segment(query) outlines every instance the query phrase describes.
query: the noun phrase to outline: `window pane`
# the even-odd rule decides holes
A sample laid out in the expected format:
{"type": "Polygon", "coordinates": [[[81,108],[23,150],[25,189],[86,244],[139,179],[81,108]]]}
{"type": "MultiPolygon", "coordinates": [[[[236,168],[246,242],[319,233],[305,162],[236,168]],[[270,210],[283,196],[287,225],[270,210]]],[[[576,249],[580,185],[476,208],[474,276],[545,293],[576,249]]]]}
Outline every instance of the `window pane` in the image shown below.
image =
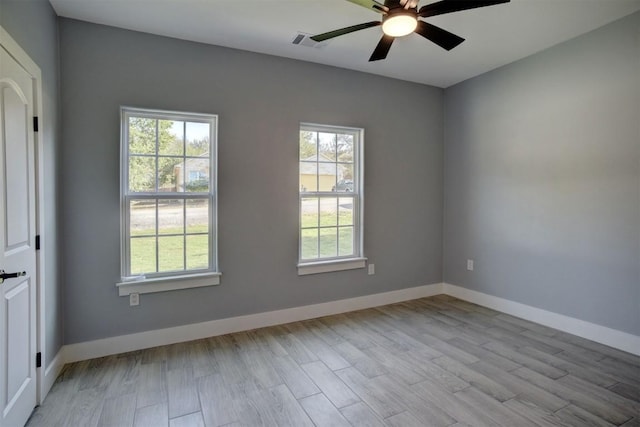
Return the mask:
{"type": "Polygon", "coordinates": [[[336,161],[336,133],[330,133],[318,132],[319,150],[319,161],[336,161]]]}
{"type": "Polygon", "coordinates": [[[187,248],[186,246],[187,269],[207,269],[209,266],[209,255],[208,251],[209,237],[208,235],[190,235],[186,237],[187,248]]]}
{"type": "Polygon", "coordinates": [[[158,202],[158,234],[184,234],[184,219],[183,202],[182,200],[164,199],[160,199],[158,202]]]}
{"type": "Polygon", "coordinates": [[[152,119],[136,117],[129,117],[128,142],[129,147],[128,148],[130,154],[156,154],[156,120],[152,119]]]}
{"type": "Polygon", "coordinates": [[[317,227],[319,223],[318,198],[303,198],[301,201],[301,227],[304,228],[317,227]]]}
{"type": "Polygon", "coordinates": [[[158,150],[159,155],[163,155],[182,156],[184,151],[184,121],[162,120],[158,120],[159,145],[158,150]]]}
{"type": "Polygon", "coordinates": [[[188,199],[186,202],[186,233],[205,233],[209,231],[209,201],[206,199],[188,199]]]}
{"type": "Polygon", "coordinates": [[[300,162],[300,192],[306,192],[317,191],[317,174],[318,168],[316,162],[300,162]]]}
{"type": "Polygon", "coordinates": [[[320,257],[337,257],[337,228],[320,228],[320,257]]]}
{"type": "Polygon", "coordinates": [[[130,245],[131,269],[131,275],[136,275],[148,273],[156,273],[156,237],[145,237],[143,238],[130,238],[130,245]]]}
{"type": "Polygon", "coordinates": [[[317,151],[317,143],[316,139],[317,133],[309,131],[300,131],[300,160],[305,160],[316,159],[317,151]]]}
{"type": "Polygon", "coordinates": [[[339,225],[354,225],[353,218],[353,198],[343,197],[339,199],[339,206],[338,204],[339,214],[338,216],[339,220],[339,225]]]}
{"type": "Polygon", "coordinates": [[[155,168],[156,165],[154,157],[149,157],[131,156],[129,160],[129,191],[134,192],[155,192],[155,175],[156,177],[155,168]]]}
{"type": "Polygon", "coordinates": [[[338,163],[337,167],[338,175],[338,184],[336,187],[336,191],[343,192],[354,192],[353,164],[338,163]]]}
{"type": "Polygon", "coordinates": [[[308,229],[301,230],[301,259],[314,259],[318,258],[318,228],[308,229]]]}
{"type": "Polygon", "coordinates": [[[338,198],[320,198],[320,226],[333,226],[337,225],[338,221],[337,214],[337,204],[338,198]]]}
{"type": "Polygon", "coordinates": [[[353,251],[354,246],[353,237],[354,239],[353,231],[353,227],[339,227],[339,256],[345,256],[354,254],[354,249],[353,251]]]}
{"type": "Polygon", "coordinates": [[[135,200],[130,202],[129,208],[130,236],[140,236],[144,235],[151,236],[155,236],[156,232],[156,200],[135,200]]]}
{"type": "Polygon", "coordinates": [[[201,158],[187,158],[184,163],[185,191],[188,192],[209,192],[210,161],[208,156],[201,158]]]}
{"type": "Polygon", "coordinates": [[[334,191],[336,187],[336,181],[337,165],[334,163],[318,163],[319,187],[319,191],[334,191]]]}
{"type": "Polygon", "coordinates": [[[353,153],[354,139],[353,135],[345,134],[337,134],[337,160],[340,162],[353,163],[353,153]]]}
{"type": "Polygon", "coordinates": [[[196,156],[194,157],[204,156],[209,157],[210,124],[206,123],[186,122],[186,156],[196,156]]]}
{"type": "Polygon", "coordinates": [[[160,157],[158,160],[158,172],[159,192],[178,192],[185,191],[181,188],[182,182],[182,166],[184,162],[183,158],[179,157],[160,157]]]}
{"type": "Polygon", "coordinates": [[[158,237],[158,256],[159,266],[158,271],[161,272],[184,270],[184,236],[173,236],[171,237],[158,237]]]}

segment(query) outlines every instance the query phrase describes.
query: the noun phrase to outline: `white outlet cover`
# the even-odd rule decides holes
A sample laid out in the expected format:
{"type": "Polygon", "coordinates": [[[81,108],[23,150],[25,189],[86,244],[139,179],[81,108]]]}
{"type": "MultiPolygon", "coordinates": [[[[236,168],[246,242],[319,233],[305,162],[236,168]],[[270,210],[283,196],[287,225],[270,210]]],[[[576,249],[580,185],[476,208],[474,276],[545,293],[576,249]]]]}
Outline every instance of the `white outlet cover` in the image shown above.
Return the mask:
{"type": "Polygon", "coordinates": [[[473,271],[474,269],[474,260],[468,259],[467,262],[467,270],[469,271],[473,271]]]}
{"type": "Polygon", "coordinates": [[[139,294],[137,293],[132,293],[129,295],[130,299],[130,306],[138,306],[139,304],[139,294]]]}

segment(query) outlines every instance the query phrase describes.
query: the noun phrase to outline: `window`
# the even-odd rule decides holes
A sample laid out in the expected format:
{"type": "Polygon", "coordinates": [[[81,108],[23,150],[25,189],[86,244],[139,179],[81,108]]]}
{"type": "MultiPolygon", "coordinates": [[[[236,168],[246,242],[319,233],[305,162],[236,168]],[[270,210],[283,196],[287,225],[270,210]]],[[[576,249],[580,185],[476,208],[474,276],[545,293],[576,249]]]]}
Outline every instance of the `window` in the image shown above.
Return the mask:
{"type": "Polygon", "coordinates": [[[363,129],[307,124],[301,124],[299,139],[299,200],[300,218],[298,271],[300,275],[365,267],[365,259],[362,255],[362,209],[363,201],[362,186],[363,176],[362,159],[363,129]]]}
{"type": "Polygon", "coordinates": [[[121,108],[122,155],[121,173],[122,179],[122,283],[118,284],[121,295],[136,292],[140,293],[207,285],[218,284],[216,244],[216,135],[217,116],[210,115],[127,108],[121,108]],[[169,279],[179,283],[170,284],[169,279]]]}

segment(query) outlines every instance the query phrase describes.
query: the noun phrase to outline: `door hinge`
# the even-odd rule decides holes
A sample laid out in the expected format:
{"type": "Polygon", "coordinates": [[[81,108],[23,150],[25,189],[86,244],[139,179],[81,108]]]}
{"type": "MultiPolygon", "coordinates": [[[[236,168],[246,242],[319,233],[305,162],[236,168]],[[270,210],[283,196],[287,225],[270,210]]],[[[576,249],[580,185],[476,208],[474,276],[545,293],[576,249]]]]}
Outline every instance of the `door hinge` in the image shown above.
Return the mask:
{"type": "Polygon", "coordinates": [[[36,235],[35,238],[35,248],[36,250],[40,250],[41,244],[40,245],[41,238],[40,240],[40,235],[36,235]]]}
{"type": "Polygon", "coordinates": [[[41,352],[38,352],[36,355],[36,368],[40,368],[42,365],[42,357],[41,352]]]}
{"type": "Polygon", "coordinates": [[[39,117],[35,116],[33,118],[33,128],[34,132],[38,132],[39,131],[39,127],[38,118],[39,117]]]}

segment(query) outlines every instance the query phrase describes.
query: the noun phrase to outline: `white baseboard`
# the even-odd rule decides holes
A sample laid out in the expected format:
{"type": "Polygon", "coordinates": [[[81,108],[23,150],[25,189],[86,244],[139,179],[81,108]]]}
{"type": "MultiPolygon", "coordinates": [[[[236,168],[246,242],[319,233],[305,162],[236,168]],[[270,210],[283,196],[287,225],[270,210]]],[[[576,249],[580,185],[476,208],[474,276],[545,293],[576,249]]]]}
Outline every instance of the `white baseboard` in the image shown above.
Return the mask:
{"type": "Polygon", "coordinates": [[[67,363],[158,346],[193,340],[242,331],[331,315],[441,294],[443,290],[443,283],[438,283],[376,294],[304,306],[211,321],[114,337],[68,345],[64,346],[64,358],[67,363]]]}
{"type": "Polygon", "coordinates": [[[51,372],[58,372],[63,364],[158,346],[171,344],[264,327],[304,320],[441,294],[445,294],[490,308],[610,346],[640,356],[640,337],[588,322],[450,284],[438,283],[365,296],[242,316],[132,334],[67,345],[63,347],[50,366],[51,372]]]}
{"type": "Polygon", "coordinates": [[[451,284],[443,283],[443,293],[467,301],[546,326],[622,350],[640,356],[640,336],[634,335],[585,321],[516,302],[493,296],[451,284]]]}
{"type": "Polygon", "coordinates": [[[38,399],[38,404],[41,404],[52,387],[66,362],[65,353],[65,347],[63,346],[58,352],[51,362],[44,369],[44,374],[41,379],[38,399]]]}

